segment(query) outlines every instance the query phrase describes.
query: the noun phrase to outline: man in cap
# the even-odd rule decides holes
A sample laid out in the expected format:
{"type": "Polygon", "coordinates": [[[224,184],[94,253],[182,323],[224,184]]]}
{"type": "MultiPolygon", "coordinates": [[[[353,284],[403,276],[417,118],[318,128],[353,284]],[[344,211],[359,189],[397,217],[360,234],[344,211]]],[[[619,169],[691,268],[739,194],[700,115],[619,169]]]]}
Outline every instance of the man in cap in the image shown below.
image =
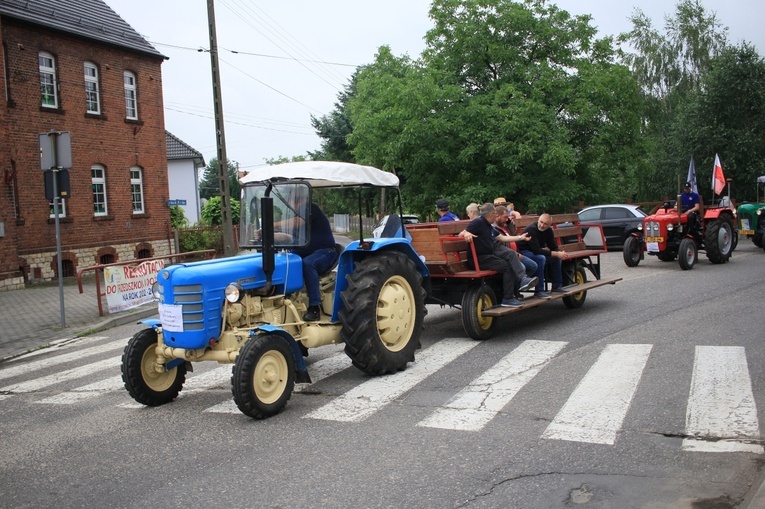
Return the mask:
{"type": "Polygon", "coordinates": [[[439,199],[436,203],[436,208],[438,213],[440,217],[437,221],[458,221],[459,217],[450,211],[450,207],[449,202],[445,199],[439,199]]]}
{"type": "Polygon", "coordinates": [[[681,197],[681,204],[682,212],[687,214],[687,230],[696,237],[697,241],[700,241],[700,233],[698,229],[699,222],[698,213],[700,209],[700,198],[698,194],[692,191],[692,186],[691,182],[685,182],[681,197]]]}

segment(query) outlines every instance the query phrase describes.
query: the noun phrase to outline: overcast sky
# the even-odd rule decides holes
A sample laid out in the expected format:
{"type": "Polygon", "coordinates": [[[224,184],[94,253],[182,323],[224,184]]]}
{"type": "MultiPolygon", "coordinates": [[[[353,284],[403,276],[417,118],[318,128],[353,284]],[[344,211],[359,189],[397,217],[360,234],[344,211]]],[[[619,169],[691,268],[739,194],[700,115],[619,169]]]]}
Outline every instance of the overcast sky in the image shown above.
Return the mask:
{"type": "MultiPolygon", "coordinates": [[[[263,165],[266,158],[302,155],[321,146],[310,124],[310,115],[321,116],[332,111],[338,95],[357,66],[372,62],[380,45],[389,45],[394,55],[407,54],[416,59],[424,48],[423,36],[432,25],[428,15],[430,0],[261,0],[214,0],[221,75],[227,156],[244,170],[263,165]]],[[[165,128],[202,153],[206,162],[216,155],[210,54],[196,50],[209,48],[207,0],[104,0],[124,19],[169,59],[162,66],[165,128]]],[[[637,5],[653,20],[654,27],[663,28],[664,16],[672,13],[675,4],[661,0],[649,0],[618,2],[611,0],[557,0],[557,5],[573,14],[591,14],[600,35],[613,35],[630,29],[628,18],[637,5]]],[[[735,44],[744,40],[755,45],[761,55],[765,54],[765,36],[762,24],[765,19],[765,2],[761,0],[703,0],[704,7],[716,13],[723,25],[729,28],[729,40],[735,44]]]]}

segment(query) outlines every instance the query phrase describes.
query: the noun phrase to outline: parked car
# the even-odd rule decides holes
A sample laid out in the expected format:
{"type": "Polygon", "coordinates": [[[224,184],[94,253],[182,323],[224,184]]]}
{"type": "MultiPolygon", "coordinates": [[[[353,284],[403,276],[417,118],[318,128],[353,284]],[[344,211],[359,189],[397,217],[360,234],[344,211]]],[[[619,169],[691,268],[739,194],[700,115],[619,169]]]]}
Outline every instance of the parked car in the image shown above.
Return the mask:
{"type": "Polygon", "coordinates": [[[639,226],[643,224],[644,218],[648,215],[646,211],[637,205],[625,204],[609,204],[587,207],[579,211],[578,214],[581,222],[600,224],[603,229],[607,244],[607,249],[622,249],[626,238],[630,234],[637,231],[639,226]]]}

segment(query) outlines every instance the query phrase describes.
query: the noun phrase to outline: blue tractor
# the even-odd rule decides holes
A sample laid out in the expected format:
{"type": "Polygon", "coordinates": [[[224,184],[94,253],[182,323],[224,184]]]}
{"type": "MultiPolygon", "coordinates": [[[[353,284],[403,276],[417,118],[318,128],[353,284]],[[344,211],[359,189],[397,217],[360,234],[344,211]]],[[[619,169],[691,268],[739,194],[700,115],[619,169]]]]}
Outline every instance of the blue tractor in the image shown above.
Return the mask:
{"type": "Polygon", "coordinates": [[[336,268],[320,276],[321,320],[312,323],[302,320],[309,301],[303,282],[301,258],[289,250],[308,244],[310,212],[314,189],[349,188],[358,192],[358,202],[361,209],[362,193],[371,188],[386,188],[398,194],[398,178],[393,174],[366,166],[334,162],[308,161],[269,166],[252,172],[242,179],[240,254],[232,257],[173,265],[160,270],[153,291],[158,302],[159,318],[143,321],[148,326],[129,340],[122,357],[122,377],[129,394],[141,404],[157,407],[178,397],[193,362],[210,361],[232,364],[232,395],[237,406],[244,414],[260,420],[283,410],[296,383],[311,382],[304,359],[307,349],[342,342],[354,366],[371,375],[383,375],[405,369],[420,347],[420,337],[426,312],[423,282],[429,272],[404,234],[387,238],[359,239],[342,248],[336,268]]]}

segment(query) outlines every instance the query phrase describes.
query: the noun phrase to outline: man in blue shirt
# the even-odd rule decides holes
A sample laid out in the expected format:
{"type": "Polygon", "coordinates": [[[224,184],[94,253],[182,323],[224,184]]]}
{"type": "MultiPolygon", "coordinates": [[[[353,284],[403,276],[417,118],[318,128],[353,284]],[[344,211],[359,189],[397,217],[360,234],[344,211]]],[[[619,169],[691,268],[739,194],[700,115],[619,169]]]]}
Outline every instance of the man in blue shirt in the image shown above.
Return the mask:
{"type": "Polygon", "coordinates": [[[458,221],[459,217],[450,211],[450,205],[448,201],[444,199],[439,199],[436,203],[436,208],[439,215],[441,216],[437,221],[458,221]]]}
{"type": "Polygon", "coordinates": [[[698,194],[692,191],[692,186],[690,182],[686,182],[681,195],[681,202],[682,212],[687,214],[687,230],[699,240],[700,240],[700,233],[698,229],[699,222],[698,213],[700,209],[700,198],[698,194]]]}

